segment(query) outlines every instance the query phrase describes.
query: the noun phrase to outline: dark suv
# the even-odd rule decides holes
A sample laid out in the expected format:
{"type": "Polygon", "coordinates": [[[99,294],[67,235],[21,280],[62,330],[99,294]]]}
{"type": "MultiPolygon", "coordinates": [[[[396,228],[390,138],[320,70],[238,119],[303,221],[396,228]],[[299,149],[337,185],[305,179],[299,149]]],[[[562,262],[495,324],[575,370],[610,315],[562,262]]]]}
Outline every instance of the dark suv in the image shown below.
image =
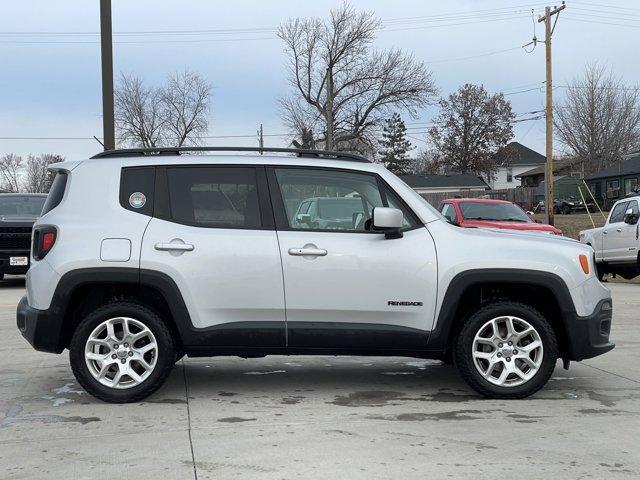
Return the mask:
{"type": "Polygon", "coordinates": [[[47,195],[43,194],[0,194],[0,280],[7,274],[25,274],[29,267],[32,228],[34,223],[41,214],[47,195]]]}

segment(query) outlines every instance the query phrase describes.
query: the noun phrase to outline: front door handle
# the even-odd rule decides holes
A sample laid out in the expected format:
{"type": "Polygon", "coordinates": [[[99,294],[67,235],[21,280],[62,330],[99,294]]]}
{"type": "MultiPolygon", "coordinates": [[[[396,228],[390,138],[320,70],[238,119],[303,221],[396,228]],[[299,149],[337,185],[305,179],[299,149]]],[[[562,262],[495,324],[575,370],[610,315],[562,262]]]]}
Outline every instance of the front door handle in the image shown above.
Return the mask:
{"type": "Polygon", "coordinates": [[[296,256],[327,256],[327,250],[314,247],[304,247],[302,248],[290,248],[288,251],[289,255],[296,256]]]}
{"type": "Polygon", "coordinates": [[[156,250],[163,251],[193,251],[195,246],[191,244],[179,243],[156,243],[154,247],[156,250]]]}
{"type": "Polygon", "coordinates": [[[617,228],[616,232],[617,231],[618,232],[622,232],[622,229],[621,228],[617,228]]]}

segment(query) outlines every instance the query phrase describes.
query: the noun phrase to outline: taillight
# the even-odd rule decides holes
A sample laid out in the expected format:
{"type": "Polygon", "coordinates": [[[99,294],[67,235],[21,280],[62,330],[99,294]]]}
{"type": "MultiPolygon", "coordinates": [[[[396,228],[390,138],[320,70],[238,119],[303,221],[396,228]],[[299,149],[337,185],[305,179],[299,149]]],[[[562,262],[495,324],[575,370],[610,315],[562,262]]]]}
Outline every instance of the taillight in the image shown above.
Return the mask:
{"type": "Polygon", "coordinates": [[[44,226],[35,229],[33,233],[33,256],[35,260],[40,260],[45,257],[55,244],[57,236],[57,232],[54,227],[44,226]]]}

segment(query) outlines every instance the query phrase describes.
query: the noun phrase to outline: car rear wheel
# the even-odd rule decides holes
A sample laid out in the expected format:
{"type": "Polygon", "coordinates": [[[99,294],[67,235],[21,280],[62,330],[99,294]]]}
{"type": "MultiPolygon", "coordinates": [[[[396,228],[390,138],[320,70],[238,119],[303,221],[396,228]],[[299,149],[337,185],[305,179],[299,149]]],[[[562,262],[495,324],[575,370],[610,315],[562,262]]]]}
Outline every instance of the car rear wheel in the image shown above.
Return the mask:
{"type": "Polygon", "coordinates": [[[128,302],[117,302],[100,307],[80,322],[73,336],[70,347],[70,361],[73,372],[80,385],[92,395],[107,402],[122,403],[139,401],[157,390],[167,378],[175,362],[176,355],[171,335],[165,324],[154,312],[142,305],[128,302]]]}
{"type": "Polygon", "coordinates": [[[456,342],[454,356],[455,362],[464,380],[475,390],[482,395],[492,398],[523,398],[533,394],[545,385],[552,373],[557,359],[557,342],[552,327],[538,311],[524,304],[504,301],[490,304],[480,309],[469,318],[461,330],[456,342]]]}

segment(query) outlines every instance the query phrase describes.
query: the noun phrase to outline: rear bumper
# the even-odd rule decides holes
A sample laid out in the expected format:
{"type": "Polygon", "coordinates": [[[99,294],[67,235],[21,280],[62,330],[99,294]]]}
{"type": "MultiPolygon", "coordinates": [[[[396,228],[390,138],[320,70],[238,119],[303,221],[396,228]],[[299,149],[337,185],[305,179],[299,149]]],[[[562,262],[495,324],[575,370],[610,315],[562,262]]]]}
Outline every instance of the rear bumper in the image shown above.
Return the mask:
{"type": "Polygon", "coordinates": [[[60,316],[52,314],[51,310],[39,310],[29,306],[26,295],[22,297],[17,307],[17,326],[23,336],[36,350],[54,353],[61,353],[64,349],[61,344],[62,320],[60,316]]]}
{"type": "Polygon", "coordinates": [[[568,349],[569,360],[579,361],[597,356],[612,350],[616,345],[609,340],[612,316],[612,300],[610,298],[599,301],[592,315],[581,317],[576,315],[570,316],[564,320],[567,331],[568,349]]]}

